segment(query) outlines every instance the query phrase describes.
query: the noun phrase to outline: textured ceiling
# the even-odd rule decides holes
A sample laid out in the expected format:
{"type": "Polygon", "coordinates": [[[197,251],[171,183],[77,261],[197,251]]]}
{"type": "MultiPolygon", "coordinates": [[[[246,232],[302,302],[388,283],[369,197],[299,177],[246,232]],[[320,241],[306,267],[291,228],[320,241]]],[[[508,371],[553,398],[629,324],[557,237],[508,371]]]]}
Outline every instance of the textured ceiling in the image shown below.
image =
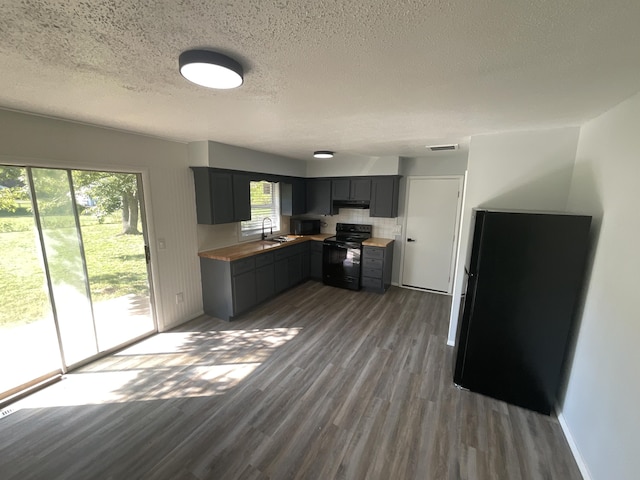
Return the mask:
{"type": "Polygon", "coordinates": [[[0,0],[0,107],[53,116],[182,141],[213,140],[307,160],[314,149],[331,149],[345,156],[424,156],[426,143],[463,142],[471,135],[500,131],[581,124],[640,90],[640,2],[636,0],[501,0],[419,0],[297,0],[110,1],[0,0]],[[178,74],[177,61],[180,52],[195,47],[215,49],[235,57],[246,68],[245,84],[237,90],[217,91],[191,85],[178,74]]]}

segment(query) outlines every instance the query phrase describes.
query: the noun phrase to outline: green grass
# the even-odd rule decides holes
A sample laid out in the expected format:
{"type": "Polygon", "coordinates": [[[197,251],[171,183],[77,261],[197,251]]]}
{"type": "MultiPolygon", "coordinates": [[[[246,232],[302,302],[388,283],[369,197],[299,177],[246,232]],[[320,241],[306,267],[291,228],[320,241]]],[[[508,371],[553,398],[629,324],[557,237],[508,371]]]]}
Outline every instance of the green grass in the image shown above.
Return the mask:
{"type": "MultiPolygon", "coordinates": [[[[2,307],[0,311],[0,327],[28,323],[45,316],[50,312],[45,277],[37,251],[33,220],[31,217],[0,218],[0,300],[2,307]]],[[[81,216],[82,233],[93,302],[130,294],[148,295],[147,271],[144,256],[144,243],[142,235],[120,235],[121,225],[115,216],[100,225],[94,217],[81,216]]],[[[50,267],[53,276],[82,290],[82,268],[79,259],[74,229],[52,228],[49,233],[58,255],[50,255],[50,267]]],[[[56,218],[49,218],[49,225],[56,226],[56,218]]]]}

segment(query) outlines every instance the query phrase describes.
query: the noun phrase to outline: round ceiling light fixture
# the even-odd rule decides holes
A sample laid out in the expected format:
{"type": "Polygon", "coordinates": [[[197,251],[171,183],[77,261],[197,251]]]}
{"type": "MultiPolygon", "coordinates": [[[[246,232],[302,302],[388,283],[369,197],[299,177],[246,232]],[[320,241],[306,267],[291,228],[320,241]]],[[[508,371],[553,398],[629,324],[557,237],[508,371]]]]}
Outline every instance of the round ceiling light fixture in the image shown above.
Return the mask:
{"type": "Polygon", "coordinates": [[[179,55],[179,67],[181,75],[188,80],[198,85],[209,88],[222,89],[230,89],[239,87],[243,82],[243,68],[238,62],[227,56],[217,52],[206,50],[188,50],[179,55]]]}
{"type": "Polygon", "coordinates": [[[334,152],[326,150],[318,150],[320,151],[315,151],[313,155],[315,157],[313,158],[324,159],[333,158],[334,154],[334,152]]]}

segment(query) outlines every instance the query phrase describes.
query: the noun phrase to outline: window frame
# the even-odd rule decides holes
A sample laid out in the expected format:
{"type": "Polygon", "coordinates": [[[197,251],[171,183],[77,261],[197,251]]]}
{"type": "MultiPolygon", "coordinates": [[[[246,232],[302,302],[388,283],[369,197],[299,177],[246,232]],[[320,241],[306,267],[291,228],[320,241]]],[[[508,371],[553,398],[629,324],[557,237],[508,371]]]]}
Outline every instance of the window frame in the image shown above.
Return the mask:
{"type": "MultiPolygon", "coordinates": [[[[281,234],[283,229],[284,223],[281,213],[280,196],[280,186],[279,182],[272,182],[265,180],[254,180],[250,181],[250,190],[251,184],[258,183],[264,184],[265,183],[272,185],[272,202],[270,206],[272,214],[268,216],[273,220],[273,235],[281,234]]],[[[261,239],[262,229],[262,223],[264,216],[259,220],[254,221],[253,217],[255,205],[250,199],[252,219],[251,220],[239,222],[238,227],[238,238],[240,242],[251,241],[261,239]],[[253,225],[249,229],[249,224],[253,225]]],[[[271,234],[271,229],[268,222],[265,225],[265,232],[269,237],[271,234]]],[[[258,204],[263,206],[268,204],[258,204]]]]}

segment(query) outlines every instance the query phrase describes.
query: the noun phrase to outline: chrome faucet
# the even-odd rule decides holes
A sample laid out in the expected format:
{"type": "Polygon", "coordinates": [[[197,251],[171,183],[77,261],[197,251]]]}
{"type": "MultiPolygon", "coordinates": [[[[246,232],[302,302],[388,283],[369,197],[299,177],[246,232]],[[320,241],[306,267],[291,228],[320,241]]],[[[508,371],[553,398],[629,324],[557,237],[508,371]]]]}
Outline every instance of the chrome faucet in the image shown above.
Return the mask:
{"type": "Polygon", "coordinates": [[[262,234],[261,236],[262,240],[265,240],[267,236],[266,237],[265,230],[265,221],[268,220],[269,220],[270,226],[270,233],[272,236],[273,232],[273,225],[272,221],[270,217],[265,217],[262,222],[262,234]]]}

